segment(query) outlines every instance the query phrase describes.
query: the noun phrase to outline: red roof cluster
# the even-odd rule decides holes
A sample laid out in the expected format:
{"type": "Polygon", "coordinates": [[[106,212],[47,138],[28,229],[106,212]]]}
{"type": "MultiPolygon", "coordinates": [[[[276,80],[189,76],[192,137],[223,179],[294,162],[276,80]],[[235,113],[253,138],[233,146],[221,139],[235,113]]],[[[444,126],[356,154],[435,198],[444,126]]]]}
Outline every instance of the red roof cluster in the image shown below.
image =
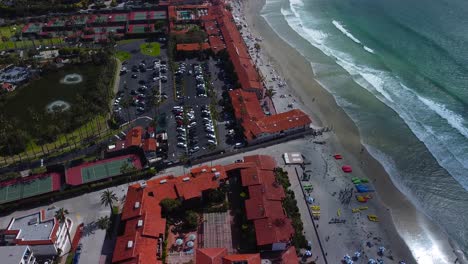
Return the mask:
{"type": "Polygon", "coordinates": [[[196,250],[196,263],[205,264],[232,264],[236,263],[255,264],[260,264],[261,262],[260,254],[256,253],[257,254],[235,254],[227,255],[227,248],[200,248],[196,250]]]}
{"type": "Polygon", "coordinates": [[[161,200],[168,198],[175,199],[177,198],[186,200],[194,198],[201,197],[203,191],[218,188],[220,181],[226,179],[227,176],[223,166],[204,166],[192,169],[190,173],[179,177],[168,176],[147,181],[145,185],[136,184],[129,187],[125,204],[123,208],[122,219],[125,223],[125,230],[123,235],[118,237],[112,261],[112,263],[123,263],[127,264],[132,263],[144,264],[162,263],[159,258],[162,251],[162,244],[164,237],[166,221],[161,215],[161,208],[160,204],[161,200]]]}
{"type": "Polygon", "coordinates": [[[311,124],[311,120],[309,116],[300,110],[296,109],[290,111],[268,116],[264,114],[259,102],[253,93],[238,89],[229,92],[236,119],[240,121],[244,129],[244,135],[248,141],[250,141],[262,135],[272,134],[276,134],[290,130],[290,129],[303,128],[311,124]]]}
{"type": "Polygon", "coordinates": [[[251,167],[240,170],[242,185],[248,188],[249,198],[245,201],[246,215],[248,220],[253,220],[255,228],[257,244],[258,246],[268,245],[279,242],[288,242],[294,233],[294,230],[291,224],[291,220],[286,215],[282,206],[282,200],[285,196],[284,190],[280,184],[276,182],[275,176],[273,170],[276,165],[273,159],[268,156],[257,155],[243,158],[245,162],[255,162],[259,167],[251,167]]]}
{"type": "Polygon", "coordinates": [[[205,42],[206,43],[193,43],[181,44],[177,44],[176,47],[177,51],[183,51],[190,52],[204,50],[210,49],[210,44],[205,42]]]}
{"type": "Polygon", "coordinates": [[[225,41],[227,51],[232,62],[240,84],[242,89],[255,92],[259,99],[263,98],[264,92],[264,88],[260,80],[261,80],[260,76],[252,61],[241,35],[237,28],[237,26],[233,20],[232,14],[222,6],[215,6],[215,7],[220,15],[217,17],[217,21],[225,41]]]}
{"type": "Polygon", "coordinates": [[[264,117],[265,115],[255,94],[254,93],[245,91],[241,89],[237,89],[235,90],[231,90],[229,93],[236,118],[245,121],[249,120],[254,121],[258,120],[264,117]]]}

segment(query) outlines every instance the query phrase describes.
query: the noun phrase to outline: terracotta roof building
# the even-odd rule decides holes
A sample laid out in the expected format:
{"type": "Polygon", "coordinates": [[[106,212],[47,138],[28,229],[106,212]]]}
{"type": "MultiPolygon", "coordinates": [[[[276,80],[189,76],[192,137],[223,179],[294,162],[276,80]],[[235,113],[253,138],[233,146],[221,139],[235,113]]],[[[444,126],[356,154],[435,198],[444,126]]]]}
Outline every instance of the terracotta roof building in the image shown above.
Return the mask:
{"type": "Polygon", "coordinates": [[[285,135],[305,130],[309,127],[312,122],[309,116],[300,110],[296,109],[290,111],[268,116],[264,114],[259,102],[255,97],[253,93],[238,89],[229,92],[236,119],[241,123],[244,129],[244,135],[249,144],[253,144],[273,139],[285,135]]]}
{"type": "Polygon", "coordinates": [[[223,166],[215,166],[211,167],[204,166],[193,168],[188,174],[177,177],[169,176],[148,181],[143,184],[136,184],[129,187],[121,218],[125,225],[125,230],[122,236],[118,237],[113,256],[112,263],[124,264],[134,263],[142,264],[149,263],[147,264],[161,263],[162,245],[164,238],[166,224],[166,220],[162,217],[160,202],[166,198],[187,200],[197,198],[201,198],[204,191],[218,188],[227,177],[226,173],[223,166]]]}
{"type": "Polygon", "coordinates": [[[228,255],[226,248],[200,248],[196,250],[196,259],[195,264],[236,264],[240,263],[245,264],[260,264],[261,262],[260,254],[256,253],[257,254],[232,254],[228,255]]]}
{"type": "Polygon", "coordinates": [[[258,167],[248,167],[240,170],[241,179],[242,185],[248,189],[249,197],[245,202],[246,215],[248,220],[252,220],[255,228],[257,245],[261,247],[270,248],[274,244],[281,244],[285,247],[290,240],[294,232],[291,221],[286,215],[283,209],[281,201],[285,198],[285,194],[284,190],[280,184],[276,182],[275,176],[273,171],[276,166],[275,162],[271,157],[263,155],[257,155],[244,157],[244,162],[254,162],[258,167]]]}

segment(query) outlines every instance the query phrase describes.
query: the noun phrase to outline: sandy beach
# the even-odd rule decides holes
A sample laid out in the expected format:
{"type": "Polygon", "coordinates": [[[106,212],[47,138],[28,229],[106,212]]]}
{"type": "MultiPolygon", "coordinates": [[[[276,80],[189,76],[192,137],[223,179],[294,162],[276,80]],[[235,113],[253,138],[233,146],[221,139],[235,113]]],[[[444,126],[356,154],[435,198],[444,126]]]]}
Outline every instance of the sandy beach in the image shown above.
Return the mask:
{"type": "MultiPolygon", "coordinates": [[[[313,169],[312,184],[320,190],[316,199],[328,213],[320,221],[319,234],[323,240],[329,235],[329,239],[325,244],[325,249],[328,253],[327,259],[331,263],[338,263],[345,254],[353,254],[355,250],[362,249],[363,241],[379,238],[384,246],[391,250],[395,263],[402,259],[409,263],[424,262],[424,252],[411,252],[395,227],[395,223],[400,227],[404,226],[406,237],[417,236],[422,233],[429,232],[436,234],[441,240],[436,242],[444,249],[450,248],[447,236],[412,204],[394,185],[381,164],[372,157],[362,145],[357,127],[337,104],[332,96],[313,79],[313,73],[309,63],[295,50],[277,36],[260,15],[260,11],[265,1],[245,1],[241,3],[232,1],[233,11],[237,23],[242,25],[242,32],[252,57],[265,79],[267,88],[273,88],[276,94],[273,98],[277,112],[287,111],[289,107],[300,108],[312,116],[314,125],[333,128],[332,133],[326,133],[326,145],[317,150],[318,146],[310,142],[304,150],[304,154],[314,155],[306,151],[318,151],[327,169],[319,173],[319,167],[313,169]],[[370,212],[378,215],[381,221],[377,224],[368,221],[365,214],[353,215],[350,208],[362,205],[353,200],[347,208],[341,208],[337,197],[332,194],[346,187],[351,187],[351,182],[341,171],[342,164],[350,164],[353,168],[353,176],[365,177],[370,179],[377,192],[371,202],[367,204],[370,212]],[[335,217],[338,209],[346,213],[341,216],[348,220],[347,225],[328,225],[329,218],[335,217]],[[343,162],[339,163],[332,158],[333,153],[340,153],[345,157],[343,162]],[[258,52],[254,47],[255,42],[261,46],[258,52]]],[[[375,248],[365,250],[371,257],[375,248]]],[[[316,158],[311,159],[313,167],[316,158]]],[[[386,263],[393,261],[385,259],[386,263]]],[[[456,258],[453,254],[452,262],[456,258]]]]}

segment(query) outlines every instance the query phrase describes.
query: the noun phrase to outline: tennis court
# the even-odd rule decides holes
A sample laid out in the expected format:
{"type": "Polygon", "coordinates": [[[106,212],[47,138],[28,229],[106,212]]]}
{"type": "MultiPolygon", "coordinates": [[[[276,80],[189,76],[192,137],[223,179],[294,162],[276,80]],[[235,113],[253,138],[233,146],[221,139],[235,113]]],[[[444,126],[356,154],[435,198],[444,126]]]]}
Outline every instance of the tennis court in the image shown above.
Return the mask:
{"type": "Polygon", "coordinates": [[[166,19],[167,17],[166,12],[164,11],[152,11],[151,14],[151,18],[154,19],[166,19]]]}
{"type": "Polygon", "coordinates": [[[30,181],[24,182],[20,182],[9,185],[3,186],[0,187],[0,204],[6,202],[13,201],[41,194],[53,191],[53,183],[51,174],[46,176],[34,179],[30,181]]]}
{"type": "Polygon", "coordinates": [[[124,164],[128,164],[129,167],[134,167],[133,164],[132,158],[123,158],[125,159],[116,160],[91,166],[89,167],[85,167],[81,169],[82,182],[85,183],[100,180],[106,178],[115,176],[121,174],[121,169],[124,164]]]}
{"type": "Polygon", "coordinates": [[[133,15],[133,20],[146,20],[147,18],[147,12],[134,12],[133,15]]]}
{"type": "Polygon", "coordinates": [[[127,21],[127,14],[115,14],[113,17],[112,21],[117,22],[123,22],[127,21]]]}

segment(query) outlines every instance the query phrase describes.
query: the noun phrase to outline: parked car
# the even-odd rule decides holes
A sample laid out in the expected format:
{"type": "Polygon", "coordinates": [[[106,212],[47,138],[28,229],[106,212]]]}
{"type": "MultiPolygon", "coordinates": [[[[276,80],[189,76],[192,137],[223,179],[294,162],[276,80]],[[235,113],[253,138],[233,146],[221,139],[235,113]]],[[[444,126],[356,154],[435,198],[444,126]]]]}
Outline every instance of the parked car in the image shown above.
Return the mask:
{"type": "Polygon", "coordinates": [[[184,143],[179,142],[178,144],[177,142],[177,147],[185,148],[188,146],[184,143]]]}

